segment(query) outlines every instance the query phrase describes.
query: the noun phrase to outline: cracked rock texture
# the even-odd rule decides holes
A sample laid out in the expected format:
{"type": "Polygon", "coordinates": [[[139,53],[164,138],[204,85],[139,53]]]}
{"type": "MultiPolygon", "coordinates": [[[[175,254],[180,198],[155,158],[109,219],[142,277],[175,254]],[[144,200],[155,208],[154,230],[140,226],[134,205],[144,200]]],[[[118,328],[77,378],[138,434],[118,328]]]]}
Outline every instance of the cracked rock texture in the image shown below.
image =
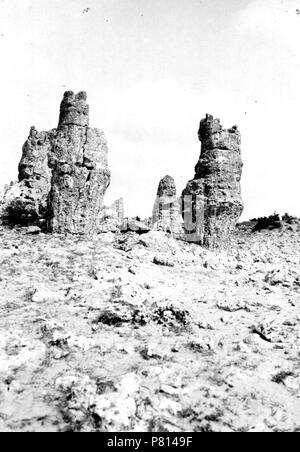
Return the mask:
{"type": "MultiPolygon", "coordinates": [[[[14,186],[14,191],[18,194],[13,198],[18,208],[18,219],[25,223],[46,222],[47,229],[52,232],[67,233],[92,233],[97,231],[98,224],[101,218],[100,212],[103,207],[103,199],[110,182],[110,174],[107,163],[107,144],[103,131],[95,128],[89,128],[89,107],[86,103],[86,92],[80,92],[75,95],[71,90],[64,94],[60,109],[60,114],[58,127],[49,132],[39,132],[32,126],[28,138],[23,147],[23,152],[19,167],[19,178],[18,191],[14,186]]],[[[10,189],[5,196],[10,199],[10,189]]]]}
{"type": "Polygon", "coordinates": [[[240,184],[242,171],[241,148],[241,137],[236,125],[229,129],[223,129],[219,119],[215,119],[210,115],[206,115],[205,119],[201,120],[198,136],[202,144],[200,157],[195,169],[195,175],[193,180],[189,181],[182,194],[184,224],[187,240],[199,243],[210,248],[226,247],[229,245],[231,233],[237,222],[243,210],[240,184]]]}
{"type": "Polygon", "coordinates": [[[102,207],[101,216],[101,223],[98,228],[98,232],[115,232],[119,231],[122,226],[124,219],[124,202],[123,198],[120,198],[115,201],[109,206],[102,207]]]}
{"type": "Polygon", "coordinates": [[[153,210],[152,221],[154,231],[155,230],[161,231],[170,232],[176,235],[179,235],[183,234],[183,230],[181,222],[180,209],[180,205],[178,200],[176,196],[176,185],[174,179],[168,175],[160,180],[157,192],[157,194],[153,210]]]}
{"type": "Polygon", "coordinates": [[[48,205],[48,229],[53,232],[83,233],[94,233],[97,229],[97,225],[103,205],[104,196],[110,181],[110,173],[107,166],[107,144],[103,132],[97,129],[88,128],[89,110],[86,104],[86,94],[82,91],[75,96],[73,92],[66,92],[61,104],[59,124],[53,143],[53,151],[50,156],[49,165],[52,170],[52,181],[48,205]]]}
{"type": "Polygon", "coordinates": [[[19,168],[18,182],[13,182],[9,185],[5,186],[1,198],[1,205],[0,209],[3,216],[8,216],[13,222],[22,223],[39,223],[45,218],[47,211],[48,196],[51,186],[51,170],[48,164],[48,159],[51,152],[52,140],[56,131],[44,132],[38,132],[35,127],[31,127],[28,138],[23,146],[21,160],[19,164],[19,168]]]}

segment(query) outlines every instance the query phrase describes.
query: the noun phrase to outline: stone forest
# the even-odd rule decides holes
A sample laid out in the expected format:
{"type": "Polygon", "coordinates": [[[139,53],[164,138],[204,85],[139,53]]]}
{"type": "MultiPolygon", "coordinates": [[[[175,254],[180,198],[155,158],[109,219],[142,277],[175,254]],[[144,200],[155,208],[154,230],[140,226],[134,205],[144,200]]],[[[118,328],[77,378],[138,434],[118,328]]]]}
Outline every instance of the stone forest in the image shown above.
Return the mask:
{"type": "MultiPolygon", "coordinates": [[[[126,199],[120,198],[111,205],[105,205],[105,195],[112,179],[108,164],[108,145],[103,130],[90,127],[86,92],[66,91],[62,100],[57,128],[41,132],[32,126],[23,148],[18,170],[18,180],[4,187],[0,197],[0,431],[37,432],[300,432],[300,313],[300,220],[288,214],[276,214],[240,222],[244,206],[241,194],[242,167],[241,134],[237,125],[225,130],[219,120],[208,114],[199,122],[198,137],[201,143],[199,159],[182,193],[178,192],[174,177],[162,174],[153,190],[153,207],[147,218],[126,217],[126,199]]],[[[199,146],[195,123],[195,150],[199,146]]]]}
{"type": "MultiPolygon", "coordinates": [[[[8,215],[15,214],[15,221],[41,226],[45,231],[57,233],[88,234],[99,232],[107,215],[104,203],[105,193],[110,183],[110,173],[107,162],[108,146],[103,130],[89,127],[89,107],[86,102],[88,96],[83,91],[75,95],[72,91],[66,91],[61,103],[58,127],[47,132],[38,132],[35,127],[31,127],[28,138],[23,147],[22,157],[19,166],[19,182],[6,188],[2,203],[2,211],[4,203],[8,215]]],[[[241,138],[237,126],[224,130],[219,120],[208,114],[205,119],[201,120],[198,135],[202,147],[194,178],[188,182],[181,196],[177,198],[175,181],[170,176],[166,176],[160,181],[152,217],[151,226],[155,230],[162,230],[182,239],[200,244],[210,248],[227,247],[231,234],[243,210],[240,185],[242,169],[241,150],[241,138]]],[[[112,207],[120,224],[124,219],[122,200],[117,200],[112,207]]],[[[144,229],[142,225],[132,224],[128,227],[144,229]]]]}

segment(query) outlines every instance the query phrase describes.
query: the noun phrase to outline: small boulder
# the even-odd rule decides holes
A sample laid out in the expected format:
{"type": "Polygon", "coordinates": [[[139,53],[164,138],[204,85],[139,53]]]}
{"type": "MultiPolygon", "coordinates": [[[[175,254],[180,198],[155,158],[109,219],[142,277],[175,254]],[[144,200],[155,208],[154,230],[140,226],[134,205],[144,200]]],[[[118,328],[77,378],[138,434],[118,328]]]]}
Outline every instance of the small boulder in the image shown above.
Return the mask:
{"type": "Polygon", "coordinates": [[[134,232],[138,234],[143,234],[147,233],[151,231],[151,228],[147,226],[147,225],[140,221],[132,219],[125,219],[122,225],[120,230],[124,233],[129,232],[134,232]]]}

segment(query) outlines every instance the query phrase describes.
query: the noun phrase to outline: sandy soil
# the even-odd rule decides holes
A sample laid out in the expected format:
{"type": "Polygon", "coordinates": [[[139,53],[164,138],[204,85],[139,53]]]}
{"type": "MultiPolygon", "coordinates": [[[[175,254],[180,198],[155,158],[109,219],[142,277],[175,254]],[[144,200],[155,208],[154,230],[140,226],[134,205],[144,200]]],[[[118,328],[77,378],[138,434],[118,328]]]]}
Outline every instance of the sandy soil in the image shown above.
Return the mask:
{"type": "Polygon", "coordinates": [[[0,431],[243,431],[300,431],[300,252],[300,227],[286,227],[282,230],[254,233],[245,225],[237,229],[231,249],[226,253],[212,253],[196,245],[173,240],[162,233],[152,232],[140,236],[133,234],[102,234],[95,238],[69,237],[41,234],[29,234],[31,230],[0,228],[0,431]]]}

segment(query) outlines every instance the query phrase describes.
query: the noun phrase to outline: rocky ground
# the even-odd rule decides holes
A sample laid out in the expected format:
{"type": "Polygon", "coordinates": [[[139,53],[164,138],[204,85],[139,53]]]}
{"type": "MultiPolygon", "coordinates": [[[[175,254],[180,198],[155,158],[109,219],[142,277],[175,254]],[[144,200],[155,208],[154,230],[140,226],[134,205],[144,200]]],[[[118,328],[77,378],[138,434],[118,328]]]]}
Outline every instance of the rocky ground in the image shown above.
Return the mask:
{"type": "Polygon", "coordinates": [[[300,272],[300,227],[295,225],[272,231],[251,232],[247,224],[237,228],[230,251],[221,253],[211,252],[196,245],[177,241],[160,232],[116,234],[108,233],[92,238],[37,234],[34,228],[0,228],[0,431],[7,431],[230,431],[265,431],[300,431],[300,272]]]}

